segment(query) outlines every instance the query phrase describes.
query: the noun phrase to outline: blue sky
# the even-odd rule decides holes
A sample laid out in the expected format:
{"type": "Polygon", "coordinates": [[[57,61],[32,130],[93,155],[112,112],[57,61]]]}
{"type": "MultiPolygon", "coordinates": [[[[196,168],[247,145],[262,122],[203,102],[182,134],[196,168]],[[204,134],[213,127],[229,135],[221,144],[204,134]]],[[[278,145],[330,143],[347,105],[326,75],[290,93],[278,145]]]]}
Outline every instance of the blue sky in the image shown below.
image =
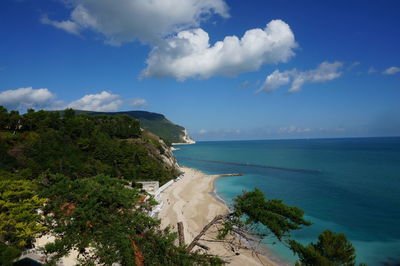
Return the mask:
{"type": "Polygon", "coordinates": [[[375,1],[298,1],[292,0],[270,1],[176,0],[150,1],[128,0],[44,0],[38,1],[18,0],[3,0],[0,5],[0,104],[10,109],[24,110],[29,107],[51,109],[70,107],[95,110],[115,111],[140,109],[164,114],[171,120],[186,127],[194,138],[198,140],[258,139],[375,136],[400,136],[400,20],[398,16],[400,2],[395,0],[375,1]]]}

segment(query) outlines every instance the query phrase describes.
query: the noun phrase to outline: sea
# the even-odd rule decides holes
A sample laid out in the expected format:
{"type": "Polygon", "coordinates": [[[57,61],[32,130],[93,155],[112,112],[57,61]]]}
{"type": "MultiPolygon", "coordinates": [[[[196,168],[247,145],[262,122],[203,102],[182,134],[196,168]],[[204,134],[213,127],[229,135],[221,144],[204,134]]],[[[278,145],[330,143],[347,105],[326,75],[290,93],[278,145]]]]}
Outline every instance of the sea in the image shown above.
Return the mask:
{"type": "MultiPolygon", "coordinates": [[[[198,169],[208,174],[240,173],[244,176],[223,177],[216,180],[215,187],[217,195],[229,205],[233,204],[232,199],[243,192],[258,188],[262,190],[268,199],[283,199],[285,204],[299,207],[304,210],[306,219],[312,222],[312,226],[293,232],[292,238],[304,244],[317,241],[318,235],[326,229],[339,233],[344,233],[356,249],[357,263],[365,263],[369,265],[400,265],[400,137],[387,138],[308,139],[290,140],[232,141],[199,142],[193,145],[181,145],[174,153],[180,165],[198,169]]],[[[297,258],[290,249],[272,239],[266,239],[263,244],[270,250],[277,259],[293,265],[297,258]]]]}

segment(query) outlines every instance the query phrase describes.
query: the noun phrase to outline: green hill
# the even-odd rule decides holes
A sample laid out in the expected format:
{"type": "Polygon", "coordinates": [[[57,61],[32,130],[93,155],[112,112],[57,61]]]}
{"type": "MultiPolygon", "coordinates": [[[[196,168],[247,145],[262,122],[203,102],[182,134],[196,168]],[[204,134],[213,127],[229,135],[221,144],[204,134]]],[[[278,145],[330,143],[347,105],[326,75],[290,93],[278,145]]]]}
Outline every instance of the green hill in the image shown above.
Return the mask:
{"type": "Polygon", "coordinates": [[[78,115],[72,109],[64,111],[62,116],[57,112],[36,111],[31,110],[23,116],[14,111],[8,111],[0,106],[0,177],[5,171],[10,172],[6,175],[16,175],[22,178],[29,179],[37,178],[45,173],[58,173],[74,178],[81,178],[98,174],[104,174],[132,181],[141,180],[154,180],[165,183],[174,178],[178,173],[175,168],[173,155],[169,151],[168,147],[160,141],[158,137],[146,131],[141,130],[140,121],[125,114],[114,115],[110,116],[105,114],[91,115],[82,113],[78,115]]]}
{"type": "Polygon", "coordinates": [[[144,111],[135,111],[113,112],[103,112],[81,111],[77,111],[78,113],[97,114],[104,114],[111,115],[126,114],[139,120],[142,128],[155,134],[170,143],[186,143],[190,141],[186,135],[184,127],[175,124],[166,118],[164,115],[156,113],[144,111]]]}

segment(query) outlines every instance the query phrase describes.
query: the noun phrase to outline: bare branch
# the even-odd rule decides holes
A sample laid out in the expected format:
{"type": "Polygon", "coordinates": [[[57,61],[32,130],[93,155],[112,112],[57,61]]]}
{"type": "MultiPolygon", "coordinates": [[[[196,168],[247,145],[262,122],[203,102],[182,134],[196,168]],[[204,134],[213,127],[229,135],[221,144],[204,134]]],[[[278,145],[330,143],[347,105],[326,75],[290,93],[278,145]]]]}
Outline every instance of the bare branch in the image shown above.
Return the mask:
{"type": "Polygon", "coordinates": [[[192,241],[189,245],[186,250],[189,254],[196,244],[201,238],[208,230],[208,229],[219,221],[228,217],[230,216],[228,215],[217,215],[214,219],[205,226],[201,231],[192,241]]]}
{"type": "Polygon", "coordinates": [[[201,248],[206,249],[204,250],[209,250],[210,248],[208,246],[198,243],[195,244],[201,248]]]}

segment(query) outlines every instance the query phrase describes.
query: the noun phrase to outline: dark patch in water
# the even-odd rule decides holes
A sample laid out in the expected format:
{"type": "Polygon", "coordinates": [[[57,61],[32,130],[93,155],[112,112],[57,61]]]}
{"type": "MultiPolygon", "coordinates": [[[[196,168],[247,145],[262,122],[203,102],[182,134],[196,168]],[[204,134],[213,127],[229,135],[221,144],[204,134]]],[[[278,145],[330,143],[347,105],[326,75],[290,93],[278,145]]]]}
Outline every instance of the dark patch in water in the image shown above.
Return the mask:
{"type": "Polygon", "coordinates": [[[231,165],[239,166],[252,167],[277,170],[301,173],[316,174],[320,174],[321,172],[322,171],[314,170],[300,169],[292,168],[288,168],[271,166],[254,164],[244,163],[229,162],[221,161],[208,160],[191,158],[189,157],[179,157],[179,158],[188,160],[199,161],[203,162],[220,164],[231,165]]]}
{"type": "Polygon", "coordinates": [[[400,260],[392,257],[388,257],[385,261],[381,262],[381,265],[386,266],[400,266],[400,260]]]}

